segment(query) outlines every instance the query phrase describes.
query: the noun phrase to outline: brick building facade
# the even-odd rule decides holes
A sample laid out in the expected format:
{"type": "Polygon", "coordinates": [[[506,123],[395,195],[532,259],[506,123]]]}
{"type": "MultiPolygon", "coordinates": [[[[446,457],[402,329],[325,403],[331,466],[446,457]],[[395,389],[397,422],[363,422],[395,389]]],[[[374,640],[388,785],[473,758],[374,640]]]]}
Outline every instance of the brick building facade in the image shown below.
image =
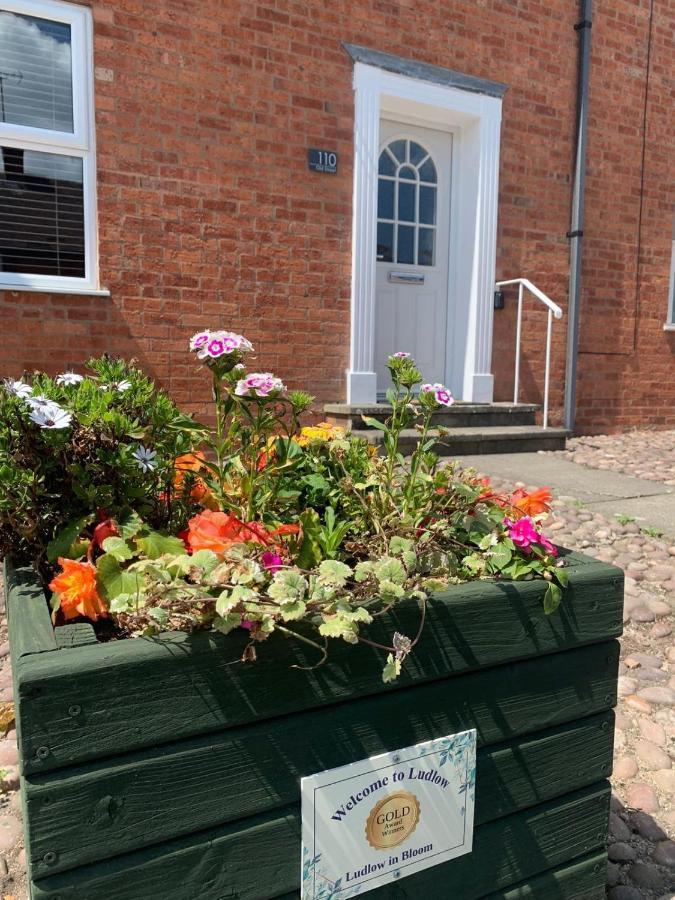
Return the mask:
{"type": "MultiPolygon", "coordinates": [[[[156,0],[116,0],[78,4],[91,10],[93,29],[92,71],[95,115],[98,286],[110,294],[3,288],[0,272],[1,372],[14,375],[39,366],[54,371],[79,367],[87,353],[133,356],[184,405],[199,412],[206,397],[206,381],[186,352],[187,337],[202,327],[233,328],[253,340],[262,366],[325,401],[345,400],[352,328],[355,131],[354,58],[343,47],[349,43],[502,85],[497,226],[493,265],[497,278],[526,277],[567,310],[571,182],[575,145],[578,62],[577,4],[558,0],[350,0],[328,4],[305,0],[156,0]],[[337,152],[337,174],[311,172],[306,158],[310,147],[337,152]]],[[[597,3],[593,20],[577,417],[578,431],[622,430],[637,425],[675,427],[675,330],[666,330],[673,232],[675,139],[673,57],[675,0],[607,0],[597,3]]],[[[494,311],[491,366],[495,399],[508,399],[513,388],[514,296],[508,292],[505,309],[494,311]]],[[[541,400],[545,312],[528,302],[523,327],[522,400],[541,400]]],[[[553,329],[552,420],[560,422],[565,378],[565,316],[553,329]]],[[[0,11],[29,16],[48,15],[41,0],[2,3],[0,11]]],[[[461,80],[447,91],[462,91],[461,80]]]]}

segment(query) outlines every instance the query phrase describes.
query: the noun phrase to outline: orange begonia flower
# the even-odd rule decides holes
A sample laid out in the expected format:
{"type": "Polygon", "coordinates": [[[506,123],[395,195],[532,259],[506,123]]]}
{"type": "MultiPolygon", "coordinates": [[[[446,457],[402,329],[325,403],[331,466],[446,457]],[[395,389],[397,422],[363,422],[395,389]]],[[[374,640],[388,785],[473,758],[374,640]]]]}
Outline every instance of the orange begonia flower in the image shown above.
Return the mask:
{"type": "Polygon", "coordinates": [[[119,532],[115,523],[112,519],[109,518],[99,523],[94,529],[92,541],[95,546],[102,548],[103,542],[109,537],[114,536],[118,536],[119,532]]]}
{"type": "Polygon", "coordinates": [[[104,601],[98,593],[95,568],[90,562],[81,562],[59,557],[58,562],[63,570],[50,582],[49,587],[59,598],[61,610],[66,620],[79,616],[83,616],[95,621],[99,618],[107,616],[108,611],[104,601]]]}
{"type": "Polygon", "coordinates": [[[298,524],[284,524],[275,529],[271,534],[275,536],[292,535],[299,535],[301,530],[300,525],[298,524]]]}
{"type": "Polygon", "coordinates": [[[522,489],[516,490],[513,494],[510,501],[511,505],[523,516],[532,516],[544,513],[549,512],[551,508],[551,493],[549,488],[544,487],[528,493],[522,489]]]}
{"type": "Polygon", "coordinates": [[[204,462],[205,456],[201,450],[184,454],[176,458],[175,463],[174,487],[180,491],[184,483],[186,473],[191,473],[195,475],[194,482],[190,491],[190,497],[207,508],[218,511],[218,504],[204,481],[199,475],[205,468],[204,462]]]}
{"type": "Polygon", "coordinates": [[[188,543],[193,552],[204,549],[209,549],[218,554],[235,544],[249,542],[267,545],[274,543],[266,527],[260,523],[244,523],[232,514],[207,509],[190,519],[188,526],[188,543]]]}
{"type": "Polygon", "coordinates": [[[180,486],[183,482],[185,472],[200,472],[204,467],[205,454],[201,451],[195,451],[178,456],[175,461],[174,467],[176,471],[176,476],[174,482],[176,486],[180,486]]]}

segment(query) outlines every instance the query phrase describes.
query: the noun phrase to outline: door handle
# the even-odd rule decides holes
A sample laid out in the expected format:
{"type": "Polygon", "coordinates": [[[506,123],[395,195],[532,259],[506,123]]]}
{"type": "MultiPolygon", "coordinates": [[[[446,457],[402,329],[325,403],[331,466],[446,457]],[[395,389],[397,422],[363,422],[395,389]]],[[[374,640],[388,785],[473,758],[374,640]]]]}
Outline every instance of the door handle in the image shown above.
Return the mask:
{"type": "Polygon", "coordinates": [[[394,283],[423,284],[425,280],[425,276],[421,274],[409,272],[404,272],[388,271],[388,281],[394,283]]]}

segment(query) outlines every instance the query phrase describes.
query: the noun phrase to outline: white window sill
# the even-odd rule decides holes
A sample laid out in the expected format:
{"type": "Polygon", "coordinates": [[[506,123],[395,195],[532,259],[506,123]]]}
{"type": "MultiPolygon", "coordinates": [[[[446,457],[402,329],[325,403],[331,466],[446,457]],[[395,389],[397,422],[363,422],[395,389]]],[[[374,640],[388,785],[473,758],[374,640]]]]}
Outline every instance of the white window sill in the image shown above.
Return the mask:
{"type": "Polygon", "coordinates": [[[664,324],[663,329],[665,331],[671,332],[675,332],[675,323],[668,323],[664,324]]]}
{"type": "Polygon", "coordinates": [[[0,281],[0,291],[15,292],[40,293],[52,293],[78,295],[99,296],[106,297],[111,295],[109,289],[97,289],[92,287],[80,286],[44,286],[9,284],[0,281]]]}

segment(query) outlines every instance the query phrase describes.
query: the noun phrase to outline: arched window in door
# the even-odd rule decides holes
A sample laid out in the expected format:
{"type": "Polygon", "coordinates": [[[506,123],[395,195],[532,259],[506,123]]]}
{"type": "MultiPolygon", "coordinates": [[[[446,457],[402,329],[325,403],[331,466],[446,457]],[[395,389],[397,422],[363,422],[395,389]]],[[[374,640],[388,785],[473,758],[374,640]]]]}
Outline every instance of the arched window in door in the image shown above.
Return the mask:
{"type": "Polygon", "coordinates": [[[437,189],[437,176],[436,167],[430,155],[422,145],[410,139],[398,139],[389,143],[380,155],[378,173],[377,261],[426,266],[433,266],[435,261],[437,189]]]}

